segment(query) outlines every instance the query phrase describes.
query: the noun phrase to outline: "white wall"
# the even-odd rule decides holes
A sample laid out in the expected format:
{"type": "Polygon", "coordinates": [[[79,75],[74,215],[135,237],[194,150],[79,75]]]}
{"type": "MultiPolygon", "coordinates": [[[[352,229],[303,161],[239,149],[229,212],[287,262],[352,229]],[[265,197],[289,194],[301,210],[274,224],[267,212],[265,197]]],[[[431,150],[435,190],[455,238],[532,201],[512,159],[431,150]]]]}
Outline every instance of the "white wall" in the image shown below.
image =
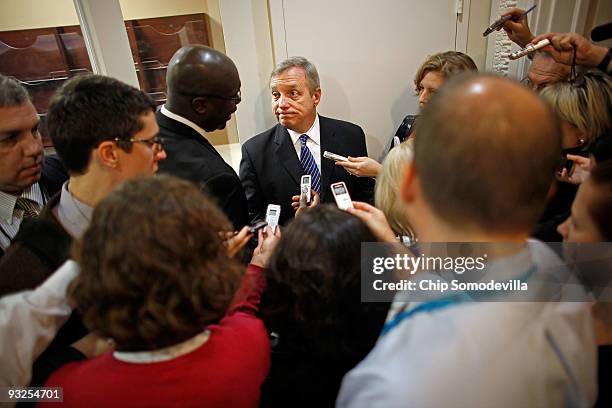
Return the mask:
{"type": "Polygon", "coordinates": [[[455,49],[468,52],[482,69],[486,56],[486,43],[481,34],[489,19],[491,0],[464,0],[464,13],[456,25],[455,0],[376,0],[219,0],[227,53],[236,63],[242,80],[243,101],[239,106],[236,115],[239,137],[242,142],[272,126],[276,122],[271,110],[268,82],[273,65],[290,55],[304,55],[318,66],[322,82],[323,94],[320,113],[361,124],[366,132],[370,157],[377,157],[386,141],[395,130],[404,115],[418,111],[412,81],[416,70],[427,55],[444,50],[455,49]]]}
{"type": "Polygon", "coordinates": [[[273,126],[276,119],[272,113],[268,83],[270,73],[274,67],[274,63],[267,2],[259,0],[220,0],[220,12],[224,30],[226,51],[228,56],[233,59],[238,68],[242,84],[242,100],[235,115],[240,142],[244,142],[249,138],[273,126]]]}
{"type": "MultiPolygon", "coordinates": [[[[376,2],[369,0],[310,0],[306,2],[295,0],[270,0],[272,28],[276,57],[299,55],[305,56],[317,66],[321,78],[322,96],[319,112],[323,115],[350,121],[363,127],[367,137],[369,155],[376,158],[405,115],[418,112],[418,103],[414,93],[413,76],[426,56],[441,51],[455,49],[457,28],[454,0],[438,0],[425,2],[418,0],[381,0],[376,2]]],[[[457,44],[457,49],[466,50],[466,44],[457,44]]],[[[467,21],[465,21],[463,39],[466,38],[467,21]]]]}

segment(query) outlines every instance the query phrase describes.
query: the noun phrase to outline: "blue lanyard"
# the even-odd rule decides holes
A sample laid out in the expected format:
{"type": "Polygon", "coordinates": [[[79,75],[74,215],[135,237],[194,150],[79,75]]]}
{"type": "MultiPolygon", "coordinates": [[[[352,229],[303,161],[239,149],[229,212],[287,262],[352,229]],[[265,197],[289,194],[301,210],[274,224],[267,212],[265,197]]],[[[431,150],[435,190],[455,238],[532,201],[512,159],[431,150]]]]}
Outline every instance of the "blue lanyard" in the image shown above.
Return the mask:
{"type": "MultiPolygon", "coordinates": [[[[426,312],[430,312],[448,307],[456,304],[474,301],[474,297],[467,294],[466,292],[422,303],[412,309],[404,311],[398,314],[390,321],[384,325],[380,335],[381,337],[396,327],[403,321],[419,313],[426,312]]],[[[522,282],[527,281],[535,271],[537,267],[533,266],[518,279],[522,282]]]]}

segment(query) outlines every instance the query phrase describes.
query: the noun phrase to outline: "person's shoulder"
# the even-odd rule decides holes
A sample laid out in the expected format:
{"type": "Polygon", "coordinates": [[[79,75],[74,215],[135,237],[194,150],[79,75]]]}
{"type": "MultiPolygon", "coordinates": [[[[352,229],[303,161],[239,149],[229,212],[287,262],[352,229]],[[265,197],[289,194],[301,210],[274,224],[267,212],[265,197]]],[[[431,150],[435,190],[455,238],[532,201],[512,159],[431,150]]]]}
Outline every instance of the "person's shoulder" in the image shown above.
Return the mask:
{"type": "Polygon", "coordinates": [[[82,385],[88,384],[87,389],[90,393],[102,378],[111,378],[117,375],[117,362],[109,352],[100,356],[93,358],[69,363],[58,369],[49,378],[45,384],[46,387],[60,387],[77,389],[82,385]],[[105,373],[112,373],[110,375],[105,373]]]}
{"type": "Polygon", "coordinates": [[[340,128],[346,131],[359,132],[363,132],[363,129],[358,125],[354,123],[344,120],[326,117],[319,115],[319,119],[322,126],[327,126],[331,127],[340,128]]]}
{"type": "Polygon", "coordinates": [[[277,124],[272,127],[252,137],[243,143],[243,148],[250,150],[256,150],[260,148],[264,148],[271,141],[276,137],[277,132],[282,131],[283,127],[279,124],[277,124]]]}

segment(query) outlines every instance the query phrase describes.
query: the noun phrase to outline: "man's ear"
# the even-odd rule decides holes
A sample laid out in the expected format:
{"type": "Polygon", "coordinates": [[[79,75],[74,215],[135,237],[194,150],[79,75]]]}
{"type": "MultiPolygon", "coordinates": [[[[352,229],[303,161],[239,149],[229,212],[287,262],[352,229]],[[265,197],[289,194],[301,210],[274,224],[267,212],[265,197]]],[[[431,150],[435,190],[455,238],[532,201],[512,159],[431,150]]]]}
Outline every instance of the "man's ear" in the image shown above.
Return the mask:
{"type": "Polygon", "coordinates": [[[321,88],[317,88],[314,92],[313,94],[313,98],[315,107],[319,104],[321,96],[321,88]]]}
{"type": "Polygon", "coordinates": [[[208,107],[207,101],[205,98],[201,97],[197,97],[193,99],[191,103],[192,107],[196,112],[197,113],[201,115],[206,114],[208,107]]]}
{"type": "Polygon", "coordinates": [[[98,156],[97,157],[100,163],[104,166],[113,168],[117,167],[119,161],[118,148],[115,142],[111,141],[104,141],[94,150],[94,154],[98,156]]]}
{"type": "Polygon", "coordinates": [[[414,159],[404,166],[403,174],[400,186],[400,194],[402,201],[406,204],[412,204],[414,201],[417,194],[418,184],[419,182],[416,168],[414,159]]]}

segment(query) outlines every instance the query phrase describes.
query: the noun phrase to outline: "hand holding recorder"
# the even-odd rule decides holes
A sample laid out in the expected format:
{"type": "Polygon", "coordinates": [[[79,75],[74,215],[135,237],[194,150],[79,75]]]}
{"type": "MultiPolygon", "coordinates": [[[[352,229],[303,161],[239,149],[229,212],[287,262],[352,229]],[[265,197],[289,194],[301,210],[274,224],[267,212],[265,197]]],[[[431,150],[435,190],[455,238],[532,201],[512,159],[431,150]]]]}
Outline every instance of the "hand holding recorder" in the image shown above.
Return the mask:
{"type": "Polygon", "coordinates": [[[252,231],[250,227],[245,226],[238,232],[232,232],[224,233],[224,242],[228,255],[233,258],[238,252],[242,250],[252,237],[254,231],[252,231]]]}
{"type": "Polygon", "coordinates": [[[250,263],[263,268],[267,268],[272,255],[281,237],[281,230],[279,226],[273,231],[270,226],[266,226],[265,230],[261,228],[258,232],[258,245],[255,249],[250,263]]]}
{"type": "Polygon", "coordinates": [[[396,235],[395,234],[389,225],[387,220],[383,212],[377,208],[366,203],[360,202],[353,202],[353,207],[348,209],[347,211],[362,220],[377,238],[383,242],[397,243],[396,235]]]}

